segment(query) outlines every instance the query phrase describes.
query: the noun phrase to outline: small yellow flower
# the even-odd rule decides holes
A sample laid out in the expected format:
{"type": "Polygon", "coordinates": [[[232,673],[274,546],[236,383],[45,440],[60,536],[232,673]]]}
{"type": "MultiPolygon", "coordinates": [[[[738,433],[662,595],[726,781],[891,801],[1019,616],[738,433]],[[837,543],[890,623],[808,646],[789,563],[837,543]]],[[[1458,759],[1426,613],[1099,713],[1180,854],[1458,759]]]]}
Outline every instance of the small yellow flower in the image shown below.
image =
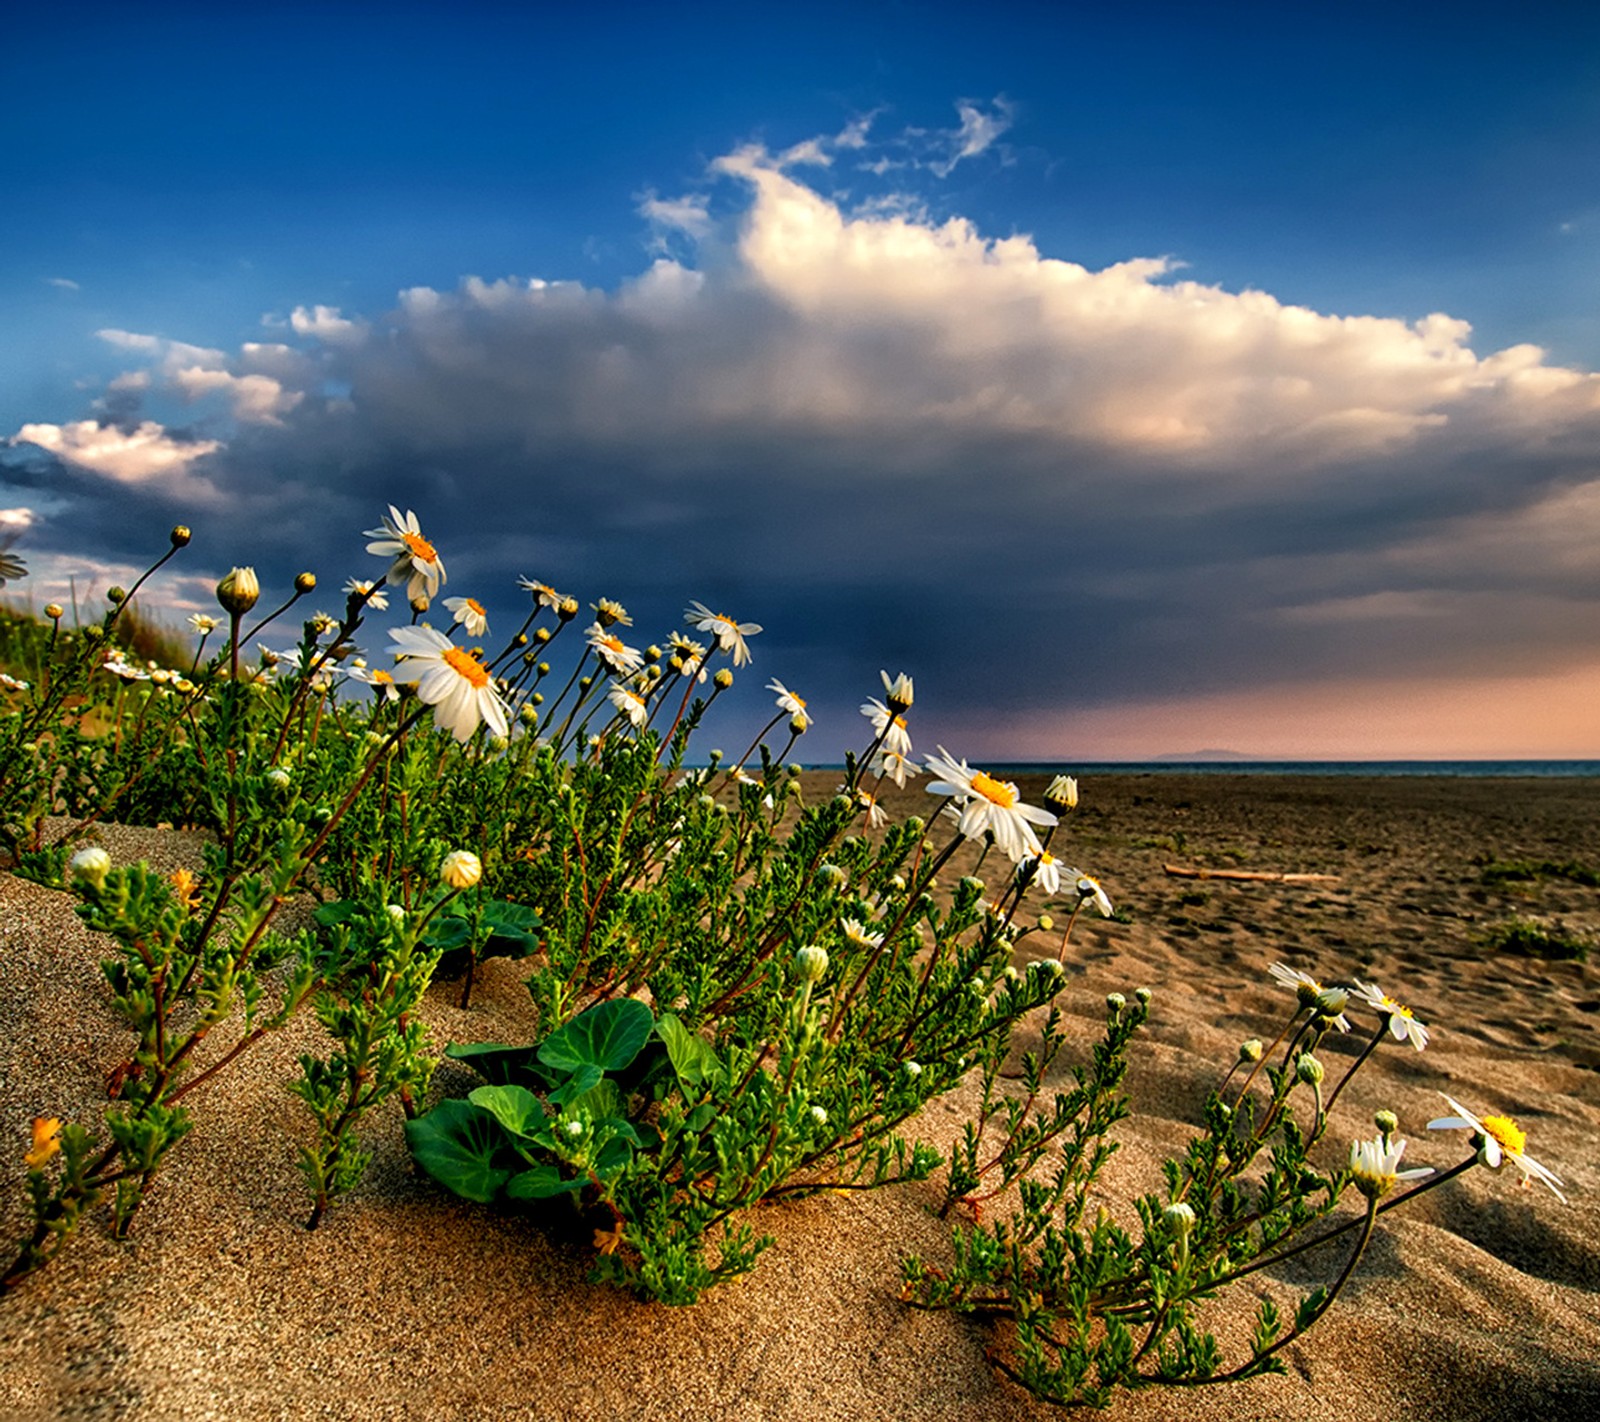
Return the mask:
{"type": "Polygon", "coordinates": [[[200,905],[199,879],[186,868],[178,868],[171,876],[174,895],[191,913],[198,909],[200,905]]]}
{"type": "Polygon", "coordinates": [[[24,1156],[25,1164],[31,1169],[39,1169],[60,1150],[62,1123],[56,1118],[34,1117],[32,1124],[32,1147],[24,1156]]]}

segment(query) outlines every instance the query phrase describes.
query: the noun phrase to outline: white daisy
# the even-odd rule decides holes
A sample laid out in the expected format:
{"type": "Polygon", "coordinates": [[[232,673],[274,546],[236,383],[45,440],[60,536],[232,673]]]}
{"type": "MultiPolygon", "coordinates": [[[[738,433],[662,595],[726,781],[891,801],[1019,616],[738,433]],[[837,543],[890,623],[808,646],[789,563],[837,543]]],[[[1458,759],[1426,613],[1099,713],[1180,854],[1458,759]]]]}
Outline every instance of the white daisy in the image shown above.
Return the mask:
{"type": "Polygon", "coordinates": [[[349,670],[349,674],[353,679],[373,687],[381,700],[390,701],[398,699],[399,694],[398,685],[393,674],[384,669],[370,669],[364,666],[352,666],[349,670]]]}
{"type": "Polygon", "coordinates": [[[374,590],[374,582],[366,580],[353,579],[346,580],[342,590],[349,596],[356,596],[364,599],[363,607],[376,612],[386,611],[388,607],[388,595],[385,589],[374,590]]]}
{"type": "Polygon", "coordinates": [[[909,709],[914,701],[914,679],[903,671],[891,679],[886,671],[880,669],[880,676],[884,686],[887,700],[891,706],[897,706],[902,710],[909,709]]]}
{"type": "Polygon", "coordinates": [[[882,747],[874,757],[870,766],[871,773],[877,776],[886,776],[902,789],[905,785],[907,777],[921,774],[921,769],[908,760],[905,755],[882,747]]]}
{"type": "Polygon", "coordinates": [[[422,536],[416,514],[408,510],[403,517],[395,506],[390,505],[388,517],[379,528],[366,531],[365,536],[375,540],[367,545],[367,552],[393,559],[387,575],[389,581],[397,585],[405,579],[407,599],[433,598],[439,586],[447,581],[445,569],[432,543],[422,536]]]}
{"type": "Polygon", "coordinates": [[[883,827],[888,821],[888,816],[874,795],[862,789],[857,789],[856,796],[858,807],[865,813],[868,826],[875,829],[883,827]]]}
{"type": "Polygon", "coordinates": [[[1432,1168],[1424,1167],[1400,1170],[1399,1165],[1407,1144],[1405,1140],[1387,1139],[1381,1135],[1370,1140],[1352,1142],[1349,1165],[1355,1186],[1367,1199],[1375,1200],[1389,1193],[1397,1183],[1421,1178],[1434,1173],[1432,1168]]]}
{"type": "MultiPolygon", "coordinates": [[[[1033,882],[1048,896],[1057,896],[1061,891],[1063,873],[1075,880],[1077,876],[1077,870],[1065,868],[1062,862],[1046,851],[1041,853],[1034,862],[1033,882]]],[[[1028,868],[1027,864],[1019,864],[1018,869],[1019,876],[1028,868]]]]}
{"type": "Polygon", "coordinates": [[[885,937],[884,933],[874,933],[863,923],[853,918],[843,918],[841,922],[841,927],[847,940],[856,948],[871,951],[881,947],[885,937]]]}
{"type": "Polygon", "coordinates": [[[202,635],[207,635],[213,631],[220,625],[218,619],[206,614],[198,612],[190,615],[187,621],[193,630],[202,635]]]}
{"type": "Polygon", "coordinates": [[[9,551],[20,534],[12,533],[0,537],[0,588],[9,581],[27,577],[27,568],[21,558],[9,551]]]}
{"type": "Polygon", "coordinates": [[[558,612],[566,598],[547,584],[519,576],[518,583],[520,588],[532,594],[537,605],[558,612]]]}
{"type": "Polygon", "coordinates": [[[488,634],[487,612],[480,603],[469,597],[445,599],[444,606],[453,614],[453,623],[462,625],[470,637],[478,638],[488,634]]]}
{"type": "Polygon", "coordinates": [[[703,684],[708,679],[705,664],[708,648],[679,633],[671,633],[668,644],[680,663],[680,674],[686,677],[693,677],[703,684]]]}
{"type": "Polygon", "coordinates": [[[1300,1006],[1321,1012],[1340,1032],[1349,1032],[1350,1024],[1342,1009],[1347,995],[1340,990],[1327,988],[1311,975],[1280,963],[1273,963],[1268,971],[1275,981],[1296,991],[1300,1006]]]}
{"type": "Polygon", "coordinates": [[[1014,863],[1027,855],[1038,856],[1043,852],[1033,825],[1052,826],[1057,823],[1056,815],[1021,803],[1019,792],[1014,783],[998,781],[981,771],[973,771],[964,760],[957,762],[941,746],[937,755],[927,757],[925,764],[930,774],[940,777],[926,787],[931,794],[954,797],[961,807],[959,830],[965,838],[976,838],[987,832],[1014,863]]]}
{"type": "Polygon", "coordinates": [[[396,656],[418,665],[418,699],[434,708],[434,719],[464,743],[483,723],[494,735],[505,736],[509,733],[506,707],[495,689],[490,673],[476,657],[452,644],[449,639],[430,627],[420,626],[390,630],[396,656]]]}
{"type": "Polygon", "coordinates": [[[1381,1014],[1392,1036],[1398,1041],[1409,1041],[1418,1052],[1426,1047],[1428,1039],[1428,1028],[1414,1018],[1412,1009],[1394,1000],[1373,985],[1356,978],[1353,982],[1356,996],[1365,1004],[1381,1014]]]}
{"type": "Polygon", "coordinates": [[[619,637],[608,631],[597,622],[591,625],[586,634],[589,645],[610,671],[617,674],[630,675],[638,670],[643,663],[643,656],[640,651],[624,644],[619,637]]]}
{"type": "Polygon", "coordinates": [[[1109,897],[1096,879],[1089,875],[1079,874],[1076,881],[1076,890],[1081,901],[1092,901],[1103,918],[1112,918],[1115,912],[1109,897]]]}
{"type": "Polygon", "coordinates": [[[716,636],[720,650],[731,653],[734,666],[747,665],[752,658],[744,639],[762,632],[762,625],[751,623],[737,623],[727,616],[711,612],[706,606],[693,601],[685,613],[685,620],[699,630],[716,636]]]}
{"type": "Polygon", "coordinates": [[[810,727],[811,720],[806,701],[785,687],[781,681],[775,679],[768,684],[767,689],[775,694],[777,708],[790,714],[791,718],[798,718],[804,727],[810,727]]]}
{"type": "Polygon", "coordinates": [[[912,744],[904,717],[891,712],[889,707],[875,698],[870,698],[859,709],[861,714],[869,719],[876,737],[880,738],[882,750],[904,757],[910,757],[912,744]]]}
{"type": "Polygon", "coordinates": [[[25,691],[29,689],[30,683],[12,676],[6,673],[0,672],[0,686],[7,690],[16,691],[25,691]]]}
{"type": "Polygon", "coordinates": [[[1525,1187],[1538,1178],[1565,1204],[1566,1198],[1559,1187],[1563,1182],[1545,1167],[1525,1154],[1526,1135],[1512,1118],[1497,1116],[1477,1117],[1447,1094],[1440,1092],[1455,1114],[1428,1122],[1428,1129],[1468,1129],[1477,1137],[1480,1160],[1492,1169],[1499,1169],[1507,1158],[1521,1171],[1525,1187]]]}
{"type": "Polygon", "coordinates": [[[621,603],[603,598],[591,605],[596,614],[596,622],[605,628],[613,625],[632,626],[633,620],[621,603]]]}
{"type": "Polygon", "coordinates": [[[638,692],[618,682],[608,691],[608,698],[620,713],[624,715],[636,729],[643,729],[648,720],[649,712],[645,698],[638,692]]]}

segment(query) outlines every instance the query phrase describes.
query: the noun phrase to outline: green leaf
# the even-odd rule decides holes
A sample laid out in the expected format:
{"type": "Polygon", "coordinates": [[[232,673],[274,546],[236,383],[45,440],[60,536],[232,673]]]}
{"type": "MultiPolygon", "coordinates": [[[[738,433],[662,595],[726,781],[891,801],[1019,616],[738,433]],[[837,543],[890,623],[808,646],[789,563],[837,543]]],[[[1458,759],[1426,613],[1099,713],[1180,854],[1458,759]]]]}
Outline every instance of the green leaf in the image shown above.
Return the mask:
{"type": "Polygon", "coordinates": [[[548,1036],[539,1046],[537,1056],[540,1062],[553,1070],[570,1073],[586,1063],[593,1063],[605,1071],[617,1071],[631,1063],[649,1039],[654,1023],[649,1007],[634,999],[618,999],[596,1004],[548,1036]]]}
{"type": "Polygon", "coordinates": [[[504,1136],[494,1116],[463,1100],[449,1098],[424,1115],[405,1122],[406,1140],[417,1163],[435,1180],[461,1197],[481,1203],[489,1203],[512,1172],[496,1166],[493,1159],[504,1144],[504,1136]]]}
{"type": "Polygon", "coordinates": [[[549,1144],[546,1113],[540,1099],[519,1085],[490,1085],[477,1088],[468,1095],[468,1101],[474,1106],[490,1113],[507,1133],[528,1140],[549,1144]]]}
{"type": "Polygon", "coordinates": [[[675,1074],[681,1087],[687,1092],[707,1082],[715,1082],[721,1075],[720,1062],[712,1046],[686,1028],[675,1016],[668,1014],[661,1017],[655,1025],[656,1034],[666,1048],[675,1074]]]}
{"type": "Polygon", "coordinates": [[[446,953],[466,947],[470,942],[472,934],[471,926],[466,919],[455,915],[445,915],[431,923],[421,941],[427,946],[446,953]]]}
{"type": "Polygon", "coordinates": [[[514,1084],[542,1086],[549,1084],[549,1076],[537,1066],[535,1047],[526,1046],[519,1047],[496,1043],[451,1043],[445,1050],[445,1057],[462,1062],[476,1071],[492,1084],[514,1084]]]}
{"type": "Polygon", "coordinates": [[[313,914],[314,921],[323,927],[334,927],[349,923],[357,916],[360,910],[358,904],[350,900],[338,900],[318,907],[313,914]]]}
{"type": "Polygon", "coordinates": [[[614,1084],[606,1082],[600,1067],[593,1063],[582,1063],[562,1085],[548,1094],[552,1104],[564,1109],[583,1098],[599,1085],[611,1085],[615,1091],[614,1084]]]}
{"type": "Polygon", "coordinates": [[[539,931],[543,927],[539,912],[527,906],[500,900],[490,900],[484,907],[482,923],[490,932],[480,956],[503,956],[521,958],[537,951],[540,942],[539,931]]]}
{"type": "Polygon", "coordinates": [[[622,1137],[618,1136],[607,1141],[594,1155],[592,1166],[595,1175],[602,1180],[606,1179],[622,1170],[632,1160],[634,1145],[622,1137]]]}
{"type": "Polygon", "coordinates": [[[586,1181],[583,1177],[563,1179],[555,1166],[541,1165],[515,1175],[506,1185],[505,1192],[508,1198],[526,1200],[550,1198],[563,1194],[573,1193],[582,1188],[586,1181]]]}

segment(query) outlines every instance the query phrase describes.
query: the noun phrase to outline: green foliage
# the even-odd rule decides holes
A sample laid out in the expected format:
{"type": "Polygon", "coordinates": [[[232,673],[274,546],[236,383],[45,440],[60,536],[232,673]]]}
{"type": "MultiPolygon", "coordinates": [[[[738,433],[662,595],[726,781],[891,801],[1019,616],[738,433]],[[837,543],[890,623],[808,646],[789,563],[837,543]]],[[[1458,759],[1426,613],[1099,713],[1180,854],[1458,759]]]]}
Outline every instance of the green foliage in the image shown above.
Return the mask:
{"type": "Polygon", "coordinates": [[[1480,882],[1489,887],[1498,887],[1508,884],[1528,884],[1550,879],[1559,879],[1590,887],[1600,886],[1600,871],[1574,860],[1559,861],[1519,859],[1510,861],[1492,860],[1480,869],[1480,882]]]}
{"type": "Polygon", "coordinates": [[[1573,960],[1586,962],[1593,945],[1592,937],[1570,931],[1560,924],[1529,918],[1514,918],[1488,928],[1482,941],[1490,951],[1555,961],[1573,960]]]}

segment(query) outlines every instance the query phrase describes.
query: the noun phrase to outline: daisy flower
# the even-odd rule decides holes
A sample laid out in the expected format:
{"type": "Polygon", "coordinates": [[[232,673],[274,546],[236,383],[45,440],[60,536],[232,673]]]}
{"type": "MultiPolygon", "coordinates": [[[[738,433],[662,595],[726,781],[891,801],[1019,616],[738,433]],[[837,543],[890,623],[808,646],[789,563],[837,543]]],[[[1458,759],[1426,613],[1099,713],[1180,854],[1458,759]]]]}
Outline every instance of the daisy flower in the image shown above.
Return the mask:
{"type": "Polygon", "coordinates": [[[884,933],[874,933],[864,924],[858,920],[844,917],[841,921],[841,927],[848,942],[858,949],[875,950],[881,947],[885,937],[884,933]]]}
{"type": "Polygon", "coordinates": [[[1376,1200],[1389,1193],[1397,1183],[1421,1178],[1434,1173],[1432,1168],[1424,1167],[1400,1170],[1399,1165],[1407,1144],[1405,1140],[1390,1140],[1381,1135],[1370,1140],[1352,1142],[1348,1166],[1357,1189],[1370,1200],[1376,1200]]]}
{"type": "Polygon", "coordinates": [[[880,677],[883,683],[887,700],[891,707],[897,707],[902,711],[909,709],[914,701],[914,679],[906,673],[898,673],[892,680],[886,671],[880,669],[880,677]]]}
{"type": "Polygon", "coordinates": [[[536,604],[552,611],[559,611],[566,597],[546,584],[526,578],[519,577],[517,586],[533,595],[536,604]]]}
{"type": "Polygon", "coordinates": [[[197,612],[189,616],[187,622],[194,631],[202,635],[207,635],[219,627],[219,620],[207,614],[197,612]]]}
{"type": "MultiPolygon", "coordinates": [[[[1033,882],[1048,896],[1053,897],[1060,894],[1063,872],[1076,880],[1078,876],[1076,870],[1066,869],[1061,861],[1046,851],[1041,853],[1033,863],[1033,882]]],[[[1018,876],[1026,871],[1027,864],[1018,864],[1018,876]]]]}
{"type": "Polygon", "coordinates": [[[390,505],[388,517],[379,528],[365,531],[365,536],[375,540],[367,545],[367,552],[393,559],[387,575],[390,582],[397,585],[405,579],[407,598],[414,601],[421,597],[433,599],[439,585],[447,581],[445,569],[433,545],[422,536],[416,515],[409,509],[403,517],[395,506],[390,505]]]}
{"type": "Polygon", "coordinates": [[[618,682],[608,691],[608,698],[621,714],[625,716],[636,729],[643,729],[648,720],[649,712],[645,698],[638,692],[618,682]]]}
{"type": "Polygon", "coordinates": [[[899,788],[904,788],[908,776],[915,776],[921,774],[921,769],[908,760],[904,754],[883,748],[874,757],[870,766],[871,773],[879,777],[888,776],[899,788]]]}
{"type": "Polygon", "coordinates": [[[374,590],[374,582],[366,580],[352,579],[346,580],[342,590],[349,596],[364,598],[363,607],[379,613],[388,609],[388,595],[385,589],[374,590]]]}
{"type": "Polygon", "coordinates": [[[1347,996],[1336,989],[1327,989],[1316,979],[1300,970],[1275,962],[1268,970],[1275,981],[1296,991],[1300,1006],[1321,1012],[1342,1032],[1350,1031],[1350,1023],[1342,1013],[1347,996]]]}
{"type": "Polygon", "coordinates": [[[433,628],[418,626],[390,630],[396,656],[418,665],[418,699],[433,707],[435,722],[451,731],[457,740],[465,743],[482,723],[494,734],[505,737],[509,732],[506,707],[495,689],[490,673],[476,657],[457,647],[433,628]]]}
{"type": "Polygon", "coordinates": [[[872,828],[882,828],[888,821],[887,814],[878,802],[875,796],[865,790],[857,789],[856,796],[858,808],[865,813],[868,826],[872,828]]]}
{"type": "Polygon", "coordinates": [[[870,698],[859,709],[861,714],[869,719],[876,737],[880,738],[882,750],[904,757],[911,755],[912,744],[904,717],[891,712],[889,707],[875,698],[870,698]]]}
{"type": "Polygon", "coordinates": [[[349,668],[349,674],[353,679],[373,687],[380,698],[385,701],[397,701],[399,694],[398,685],[393,674],[384,669],[370,669],[362,665],[349,668]]]}
{"type": "Polygon", "coordinates": [[[704,667],[707,650],[705,646],[679,633],[674,633],[669,636],[669,646],[681,664],[681,674],[688,677],[695,677],[703,684],[708,677],[704,667]]]}
{"type": "Polygon", "coordinates": [[[1380,1013],[1392,1036],[1398,1041],[1409,1041],[1419,1053],[1428,1042],[1428,1028],[1414,1018],[1412,1009],[1395,1001],[1375,986],[1357,978],[1353,980],[1356,996],[1366,1005],[1380,1013]]]}
{"type": "Polygon", "coordinates": [[[27,681],[18,679],[6,673],[0,672],[0,686],[7,690],[20,691],[26,691],[30,685],[27,681]]]}
{"type": "Polygon", "coordinates": [[[24,561],[9,551],[19,535],[14,533],[0,537],[0,586],[4,586],[6,582],[27,576],[27,569],[24,561]]]}
{"type": "Polygon", "coordinates": [[[767,689],[775,694],[777,707],[791,716],[799,718],[805,727],[809,727],[811,723],[806,701],[785,687],[781,681],[775,679],[768,684],[767,689]]]}
{"type": "Polygon", "coordinates": [[[1028,855],[1038,856],[1043,852],[1033,825],[1054,826],[1057,822],[1056,815],[1021,803],[1019,792],[1014,783],[1000,781],[951,758],[941,745],[938,755],[926,757],[926,769],[937,778],[926,787],[930,794],[954,797],[961,806],[959,832],[968,839],[992,832],[996,844],[1015,862],[1028,855]]]}
{"type": "Polygon", "coordinates": [[[740,624],[725,615],[714,613],[701,603],[693,602],[685,613],[685,620],[699,630],[716,636],[720,650],[731,653],[734,666],[749,664],[751,657],[744,638],[761,633],[762,629],[760,624],[748,623],[740,624]]]}
{"type": "Polygon", "coordinates": [[[1097,880],[1091,876],[1080,874],[1076,881],[1076,890],[1081,901],[1092,901],[1102,916],[1109,919],[1113,917],[1115,911],[1108,896],[1097,880]]]}
{"type": "Polygon", "coordinates": [[[603,627],[609,627],[613,625],[632,626],[633,620],[621,603],[603,598],[591,605],[596,615],[597,623],[603,627]]]}
{"type": "Polygon", "coordinates": [[[624,644],[619,637],[608,631],[597,622],[591,625],[586,634],[589,645],[611,672],[623,675],[630,675],[638,670],[643,663],[643,656],[640,651],[624,644]]]}
{"type": "Polygon", "coordinates": [[[453,623],[462,625],[470,637],[477,638],[486,635],[488,630],[487,614],[482,605],[474,599],[469,597],[445,599],[444,606],[453,614],[453,623]]]}
{"type": "Polygon", "coordinates": [[[1566,1198],[1559,1187],[1563,1182],[1545,1167],[1525,1154],[1526,1135],[1512,1118],[1497,1116],[1477,1117],[1446,1093],[1440,1093],[1455,1114],[1429,1121],[1428,1129],[1464,1129],[1472,1131],[1478,1142],[1479,1158],[1492,1169],[1499,1169],[1507,1158],[1521,1171],[1525,1187],[1538,1178],[1565,1204],[1566,1198]]]}

